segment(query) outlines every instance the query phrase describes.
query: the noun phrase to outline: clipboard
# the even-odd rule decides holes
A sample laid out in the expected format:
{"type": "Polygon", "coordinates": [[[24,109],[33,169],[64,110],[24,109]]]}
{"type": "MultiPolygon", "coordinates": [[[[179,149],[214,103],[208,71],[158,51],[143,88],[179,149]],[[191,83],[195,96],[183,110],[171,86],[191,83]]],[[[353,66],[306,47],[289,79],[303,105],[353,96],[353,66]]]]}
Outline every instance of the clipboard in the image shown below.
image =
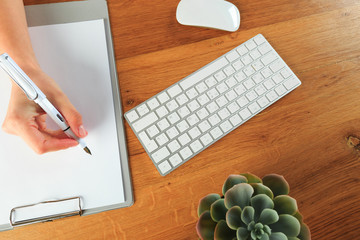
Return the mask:
{"type": "Polygon", "coordinates": [[[9,213],[9,224],[0,225],[0,231],[10,230],[17,226],[25,225],[38,222],[43,222],[65,217],[79,215],[87,215],[120,208],[131,206],[134,202],[126,144],[121,102],[112,40],[107,4],[106,0],[90,0],[88,1],[80,1],[50,4],[27,6],[25,8],[28,25],[30,27],[59,24],[74,23],[99,20],[103,20],[105,35],[105,39],[107,46],[107,51],[110,79],[116,129],[116,134],[118,142],[117,146],[119,153],[120,160],[119,161],[121,173],[123,190],[123,195],[124,201],[117,203],[95,208],[87,209],[83,209],[81,202],[81,196],[66,197],[58,199],[50,199],[43,201],[30,203],[26,205],[18,206],[14,206],[9,213]],[[36,212],[40,215],[28,218],[28,213],[26,211],[31,208],[36,208],[36,212]],[[67,209],[63,212],[59,212],[59,209],[67,209]]]}

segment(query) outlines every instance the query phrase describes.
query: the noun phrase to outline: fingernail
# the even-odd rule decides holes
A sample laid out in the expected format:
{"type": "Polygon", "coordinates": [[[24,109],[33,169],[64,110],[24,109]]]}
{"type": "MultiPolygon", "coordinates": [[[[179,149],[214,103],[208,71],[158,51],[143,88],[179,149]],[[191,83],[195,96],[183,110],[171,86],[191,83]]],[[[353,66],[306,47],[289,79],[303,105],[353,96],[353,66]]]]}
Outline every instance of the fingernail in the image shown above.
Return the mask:
{"type": "Polygon", "coordinates": [[[85,137],[87,134],[87,132],[83,126],[82,124],[79,128],[79,134],[81,137],[85,137]]]}

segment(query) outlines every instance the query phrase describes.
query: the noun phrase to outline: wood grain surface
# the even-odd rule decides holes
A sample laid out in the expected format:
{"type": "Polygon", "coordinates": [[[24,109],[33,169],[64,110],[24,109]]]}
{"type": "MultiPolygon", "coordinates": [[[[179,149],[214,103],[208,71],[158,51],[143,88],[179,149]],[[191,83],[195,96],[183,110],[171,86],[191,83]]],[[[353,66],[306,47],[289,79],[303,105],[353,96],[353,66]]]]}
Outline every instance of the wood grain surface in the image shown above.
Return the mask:
{"type": "MultiPolygon", "coordinates": [[[[231,33],[210,29],[182,26],[176,22],[175,13],[178,0],[108,0],[123,110],[127,111],[245,41],[259,33],[263,34],[303,83],[300,87],[165,177],[161,177],[127,123],[126,130],[135,201],[132,207],[81,217],[73,217],[46,223],[32,225],[0,233],[0,239],[26,240],[31,239],[125,239],[129,240],[148,239],[197,239],[195,227],[197,219],[197,207],[199,199],[209,193],[220,193],[223,182],[229,174],[251,172],[261,177],[269,173],[278,173],[286,178],[291,188],[290,195],[296,199],[305,222],[309,225],[313,239],[335,240],[344,239],[359,239],[360,221],[360,95],[360,2],[356,0],[232,0],[241,12],[241,26],[237,32],[231,33]]],[[[34,4],[60,2],[55,0],[25,0],[25,4],[34,4]]]]}

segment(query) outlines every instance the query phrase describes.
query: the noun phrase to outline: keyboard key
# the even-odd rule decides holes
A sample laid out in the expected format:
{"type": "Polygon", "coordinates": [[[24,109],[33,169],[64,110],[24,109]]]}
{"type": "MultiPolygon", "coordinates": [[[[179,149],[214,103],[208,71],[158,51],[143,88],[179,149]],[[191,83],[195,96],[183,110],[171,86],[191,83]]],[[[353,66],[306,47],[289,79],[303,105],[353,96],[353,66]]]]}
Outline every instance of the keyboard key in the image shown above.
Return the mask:
{"type": "Polygon", "coordinates": [[[237,98],[237,103],[238,103],[240,107],[242,107],[246,106],[249,102],[249,100],[244,96],[240,97],[238,100],[237,98]]]}
{"type": "Polygon", "coordinates": [[[270,79],[264,82],[264,86],[265,86],[267,90],[268,88],[268,90],[274,87],[275,85],[275,83],[270,79]]]}
{"type": "Polygon", "coordinates": [[[246,75],[241,71],[242,72],[239,72],[234,75],[235,77],[238,81],[239,82],[243,81],[243,80],[247,79],[246,75]]]}
{"type": "Polygon", "coordinates": [[[256,103],[258,102],[253,102],[255,103],[250,104],[248,107],[249,110],[254,114],[260,110],[260,106],[256,103]]]}
{"type": "Polygon", "coordinates": [[[225,79],[226,77],[225,73],[221,71],[217,72],[214,76],[216,80],[220,82],[221,81],[225,79]]]}
{"type": "Polygon", "coordinates": [[[288,79],[284,82],[284,86],[289,90],[298,85],[299,83],[299,81],[293,77],[292,77],[288,79]]]}
{"type": "Polygon", "coordinates": [[[177,84],[173,86],[169,89],[167,91],[171,98],[172,98],[181,93],[182,91],[182,90],[179,85],[177,85],[177,84]]]}
{"type": "Polygon", "coordinates": [[[180,82],[180,86],[181,86],[183,90],[187,90],[189,88],[193,86],[197,83],[201,81],[212,73],[214,73],[220,69],[224,67],[228,64],[228,62],[225,57],[221,57],[203,68],[195,73],[191,75],[182,81],[180,82]]]}
{"type": "Polygon", "coordinates": [[[277,59],[277,55],[275,53],[271,52],[269,53],[262,58],[261,60],[264,65],[269,65],[269,64],[277,59]]]}
{"type": "Polygon", "coordinates": [[[256,46],[255,42],[251,39],[252,40],[248,40],[245,44],[246,47],[250,50],[254,49],[256,46]]]}
{"type": "Polygon", "coordinates": [[[242,57],[241,60],[245,66],[250,64],[251,62],[252,64],[253,59],[250,57],[252,56],[246,55],[242,57]]]}
{"type": "Polygon", "coordinates": [[[220,108],[227,104],[228,103],[227,99],[223,96],[220,96],[220,97],[216,99],[216,102],[220,108]]]}
{"type": "Polygon", "coordinates": [[[157,125],[160,129],[162,131],[164,130],[170,126],[169,122],[164,118],[165,119],[160,120],[157,124],[157,125]]]}
{"type": "Polygon", "coordinates": [[[238,82],[236,81],[234,77],[231,77],[226,80],[225,81],[225,82],[229,88],[231,88],[235,86],[238,82]]]}
{"type": "Polygon", "coordinates": [[[219,92],[215,89],[217,88],[214,88],[210,90],[207,92],[207,94],[210,99],[211,100],[217,97],[218,95],[219,97],[219,92]]]}
{"type": "Polygon", "coordinates": [[[185,106],[182,107],[177,111],[180,117],[183,118],[188,115],[190,114],[190,110],[185,106]]]}
{"type": "Polygon", "coordinates": [[[255,43],[258,45],[259,45],[265,42],[266,41],[264,37],[260,34],[259,34],[255,36],[254,39],[255,43]]]}
{"type": "Polygon", "coordinates": [[[227,106],[227,107],[231,114],[235,113],[236,112],[240,109],[239,105],[235,102],[232,102],[232,103],[227,106]]]}
{"type": "Polygon", "coordinates": [[[255,60],[259,58],[260,56],[261,58],[261,56],[260,52],[256,49],[254,50],[250,53],[250,56],[255,60]]]}
{"type": "Polygon", "coordinates": [[[143,146],[144,144],[146,150],[151,153],[152,152],[158,148],[158,146],[155,141],[150,139],[145,132],[141,132],[140,134],[139,132],[139,137],[143,143],[143,146]]]}
{"type": "Polygon", "coordinates": [[[178,141],[176,140],[174,140],[168,144],[168,147],[172,153],[177,151],[177,150],[181,148],[181,147],[178,141]]]}
{"type": "Polygon", "coordinates": [[[210,114],[211,113],[212,113],[218,110],[219,109],[218,105],[214,102],[211,102],[211,103],[206,106],[206,107],[210,114]]]}
{"type": "Polygon", "coordinates": [[[150,112],[149,114],[145,116],[133,123],[133,125],[132,125],[135,131],[138,132],[142,130],[150,125],[154,123],[158,120],[158,118],[154,112],[150,112]]]}
{"type": "Polygon", "coordinates": [[[206,120],[205,120],[198,125],[199,129],[203,132],[205,132],[211,128],[211,127],[208,121],[206,120]]]}
{"type": "Polygon", "coordinates": [[[168,114],[168,110],[164,107],[166,106],[162,106],[157,109],[156,110],[157,115],[158,113],[159,118],[163,118],[162,117],[167,115],[168,114]]]}
{"type": "Polygon", "coordinates": [[[225,108],[221,109],[218,113],[218,114],[222,120],[226,119],[229,115],[230,117],[230,112],[225,108]]]}
{"type": "Polygon", "coordinates": [[[271,46],[267,43],[262,44],[259,48],[258,47],[259,52],[263,55],[272,50],[271,46]]]}
{"type": "Polygon", "coordinates": [[[201,140],[202,144],[206,146],[206,145],[210,144],[213,140],[209,133],[206,133],[206,134],[201,137],[200,138],[200,142],[201,140]]]}
{"type": "Polygon", "coordinates": [[[254,80],[253,82],[251,79],[249,79],[243,83],[246,88],[249,89],[250,89],[255,86],[254,80]]]}
{"type": "Polygon", "coordinates": [[[234,62],[233,65],[234,69],[237,71],[244,67],[244,64],[240,61],[242,60],[238,60],[234,62]]]}
{"type": "Polygon", "coordinates": [[[234,90],[229,90],[231,91],[228,91],[225,95],[229,102],[230,101],[231,101],[238,97],[238,96],[235,92],[234,90]]]}
{"type": "Polygon", "coordinates": [[[270,66],[270,69],[275,73],[281,69],[285,66],[283,62],[278,59],[279,60],[274,61],[270,66]]]}
{"type": "Polygon", "coordinates": [[[192,139],[194,139],[201,135],[201,134],[200,130],[196,127],[193,127],[193,128],[188,131],[190,132],[188,132],[192,139]]]}
{"type": "Polygon", "coordinates": [[[183,146],[190,142],[191,140],[187,133],[185,133],[178,138],[178,139],[181,145],[183,146]]]}
{"type": "Polygon", "coordinates": [[[152,157],[155,162],[158,163],[170,155],[170,153],[166,147],[163,147],[161,148],[152,154],[152,157]]]}
{"type": "Polygon", "coordinates": [[[179,152],[183,159],[187,159],[188,158],[193,154],[189,147],[186,147],[181,150],[179,152]]]}
{"type": "Polygon", "coordinates": [[[167,136],[166,137],[165,133],[164,133],[160,134],[160,135],[156,137],[156,142],[157,142],[159,146],[161,146],[168,142],[169,140],[167,136]]]}
{"type": "Polygon", "coordinates": [[[201,107],[200,106],[199,103],[195,100],[194,100],[187,105],[191,112],[193,112],[197,109],[201,107]]]}
{"type": "Polygon", "coordinates": [[[284,78],[279,74],[277,74],[272,77],[272,78],[276,84],[278,84],[284,80],[284,78]]]}
{"type": "Polygon", "coordinates": [[[239,115],[238,116],[237,114],[233,116],[229,119],[232,124],[232,125],[236,126],[242,122],[242,121],[239,115]]]}
{"type": "Polygon", "coordinates": [[[219,84],[216,88],[219,92],[221,94],[228,90],[229,89],[225,83],[223,82],[219,84]]]}
{"type": "Polygon", "coordinates": [[[255,87],[255,92],[259,95],[261,95],[265,93],[266,91],[265,87],[261,84],[255,87]]]}
{"type": "Polygon", "coordinates": [[[203,119],[207,117],[209,114],[207,110],[205,109],[207,108],[204,108],[200,109],[197,113],[197,114],[199,118],[199,119],[203,119]]]}
{"type": "Polygon", "coordinates": [[[258,99],[260,100],[257,101],[261,108],[262,107],[263,108],[264,107],[269,104],[269,103],[268,99],[264,96],[262,97],[258,99]]]}
{"type": "Polygon", "coordinates": [[[140,105],[142,106],[137,107],[137,110],[140,116],[142,116],[149,112],[150,111],[146,105],[144,104],[140,105]]]}
{"type": "Polygon", "coordinates": [[[254,90],[250,91],[246,94],[246,96],[250,102],[256,99],[257,97],[258,96],[254,90]]]}
{"type": "Polygon", "coordinates": [[[230,62],[234,61],[235,60],[239,57],[239,54],[235,51],[231,51],[230,53],[226,55],[227,60],[230,62]]]}
{"type": "Polygon", "coordinates": [[[189,128],[189,127],[188,123],[184,120],[183,120],[176,125],[180,132],[183,132],[189,128]]]}
{"type": "Polygon", "coordinates": [[[255,69],[251,66],[247,66],[249,67],[246,67],[243,71],[246,75],[247,76],[249,77],[250,76],[254,73],[255,73],[255,69]]]}
{"type": "Polygon", "coordinates": [[[157,97],[161,104],[162,104],[169,100],[170,99],[166,92],[161,92],[163,93],[160,93],[157,97]]]}
{"type": "Polygon", "coordinates": [[[176,96],[176,100],[180,106],[184,104],[190,100],[185,96],[187,95],[183,94],[180,94],[177,98],[176,96]]]}
{"type": "Polygon", "coordinates": [[[234,88],[234,89],[238,95],[240,95],[246,92],[246,88],[241,84],[239,84],[239,85],[234,88]]]}
{"type": "Polygon", "coordinates": [[[272,71],[267,67],[266,68],[261,71],[261,72],[265,79],[266,78],[267,78],[272,75],[272,71]]]}
{"type": "Polygon", "coordinates": [[[251,115],[250,111],[246,108],[242,110],[239,112],[239,114],[241,117],[241,118],[245,120],[251,116],[251,115]]]}
{"type": "Polygon", "coordinates": [[[200,93],[202,93],[208,89],[208,88],[204,82],[199,83],[196,87],[197,91],[200,93]]]}
{"type": "Polygon", "coordinates": [[[275,88],[276,93],[280,96],[283,95],[286,91],[285,87],[282,85],[281,85],[275,88]]]}
{"type": "Polygon", "coordinates": [[[191,125],[189,126],[192,126],[196,124],[200,121],[198,117],[194,114],[191,115],[186,119],[189,124],[191,125]]]}
{"type": "Polygon", "coordinates": [[[180,119],[179,115],[175,112],[171,114],[166,118],[169,120],[170,124],[174,124],[180,120],[180,119]]]}
{"type": "Polygon", "coordinates": [[[210,131],[211,136],[215,139],[220,138],[218,137],[222,136],[223,133],[219,127],[216,127],[210,131]]]}
{"type": "Polygon", "coordinates": [[[229,66],[225,68],[224,71],[227,76],[230,76],[235,73],[235,69],[231,66],[229,66]]]}
{"type": "Polygon", "coordinates": [[[205,80],[205,82],[209,88],[217,84],[217,80],[212,76],[208,78],[205,80]]]}
{"type": "Polygon", "coordinates": [[[170,139],[172,139],[179,135],[179,133],[177,129],[175,128],[177,127],[173,127],[169,128],[166,132],[166,133],[170,139]]]}
{"type": "Polygon", "coordinates": [[[238,53],[242,56],[246,54],[247,52],[248,54],[248,49],[243,45],[242,45],[236,49],[238,53]]]}
{"type": "Polygon", "coordinates": [[[166,105],[167,109],[168,107],[169,112],[171,112],[179,107],[178,103],[173,99],[174,100],[170,100],[166,105]]]}
{"type": "Polygon", "coordinates": [[[227,120],[226,121],[221,124],[220,123],[220,128],[221,128],[223,132],[225,132],[229,131],[232,127],[231,123],[227,120]]]}
{"type": "Polygon", "coordinates": [[[197,152],[201,150],[203,147],[203,145],[199,142],[201,141],[198,140],[194,141],[194,142],[190,144],[190,148],[191,148],[193,152],[197,152]]]}
{"type": "Polygon", "coordinates": [[[287,77],[291,76],[291,73],[286,69],[285,69],[281,71],[281,75],[285,78],[289,78],[287,77]]]}
{"type": "Polygon", "coordinates": [[[151,110],[153,110],[159,106],[160,106],[160,104],[156,98],[153,98],[147,102],[147,104],[151,110]]]}
{"type": "Polygon", "coordinates": [[[191,99],[197,96],[198,96],[198,92],[194,89],[196,88],[192,88],[190,89],[186,92],[186,96],[187,95],[189,99],[191,99]]]}
{"type": "Polygon", "coordinates": [[[197,98],[197,101],[201,104],[199,105],[203,105],[207,104],[210,100],[207,96],[208,95],[205,94],[201,95],[201,96],[197,98]]]}
{"type": "Polygon", "coordinates": [[[214,126],[220,122],[221,122],[221,120],[217,114],[215,114],[210,117],[208,119],[212,126],[214,126]]]}
{"type": "Polygon", "coordinates": [[[146,130],[146,131],[148,134],[150,138],[152,138],[159,133],[159,132],[158,128],[154,125],[153,125],[146,130]]]}
{"type": "Polygon", "coordinates": [[[270,92],[266,94],[266,96],[269,100],[271,102],[277,99],[278,97],[278,96],[273,89],[271,92],[270,90],[270,92]]]}
{"type": "Polygon", "coordinates": [[[158,165],[158,167],[160,170],[162,174],[164,174],[168,172],[170,169],[171,171],[171,167],[168,161],[165,161],[161,163],[158,165]]]}
{"type": "Polygon", "coordinates": [[[264,79],[263,75],[259,73],[258,73],[253,76],[252,77],[252,78],[256,84],[257,84],[263,81],[264,79]]]}
{"type": "Polygon", "coordinates": [[[129,112],[126,114],[126,116],[130,122],[132,122],[139,118],[139,115],[135,112],[137,111],[133,110],[129,112]]]}
{"type": "Polygon", "coordinates": [[[180,158],[179,154],[176,153],[176,154],[170,157],[169,160],[171,164],[175,167],[181,163],[182,161],[181,156],[180,158]]]}

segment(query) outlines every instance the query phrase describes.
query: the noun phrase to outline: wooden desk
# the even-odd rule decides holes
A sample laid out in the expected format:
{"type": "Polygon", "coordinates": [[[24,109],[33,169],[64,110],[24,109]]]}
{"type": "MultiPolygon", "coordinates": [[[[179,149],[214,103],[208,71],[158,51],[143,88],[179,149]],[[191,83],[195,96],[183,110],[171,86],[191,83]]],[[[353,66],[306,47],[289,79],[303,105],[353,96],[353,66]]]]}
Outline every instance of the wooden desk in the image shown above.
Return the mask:
{"type": "MultiPolygon", "coordinates": [[[[83,217],[75,217],[23,227],[12,231],[0,233],[0,239],[127,239],[131,240],[146,239],[197,239],[195,225],[198,218],[196,211],[199,199],[209,193],[220,192],[223,182],[229,174],[251,172],[259,176],[269,173],[283,174],[291,186],[290,195],[297,199],[299,208],[311,230],[313,239],[358,239],[360,220],[360,145],[353,147],[359,143],[360,127],[360,2],[355,0],[260,0],[254,1],[232,0],[241,9],[241,28],[234,33],[183,26],[176,22],[175,13],[178,0],[136,0],[108,0],[114,41],[118,72],[124,111],[130,109],[258,33],[262,33],[269,41],[302,81],[302,86],[167,176],[161,177],[127,123],[126,130],[135,198],[135,204],[131,207],[83,217]]],[[[26,4],[58,2],[55,0],[26,0],[26,4]]]]}

